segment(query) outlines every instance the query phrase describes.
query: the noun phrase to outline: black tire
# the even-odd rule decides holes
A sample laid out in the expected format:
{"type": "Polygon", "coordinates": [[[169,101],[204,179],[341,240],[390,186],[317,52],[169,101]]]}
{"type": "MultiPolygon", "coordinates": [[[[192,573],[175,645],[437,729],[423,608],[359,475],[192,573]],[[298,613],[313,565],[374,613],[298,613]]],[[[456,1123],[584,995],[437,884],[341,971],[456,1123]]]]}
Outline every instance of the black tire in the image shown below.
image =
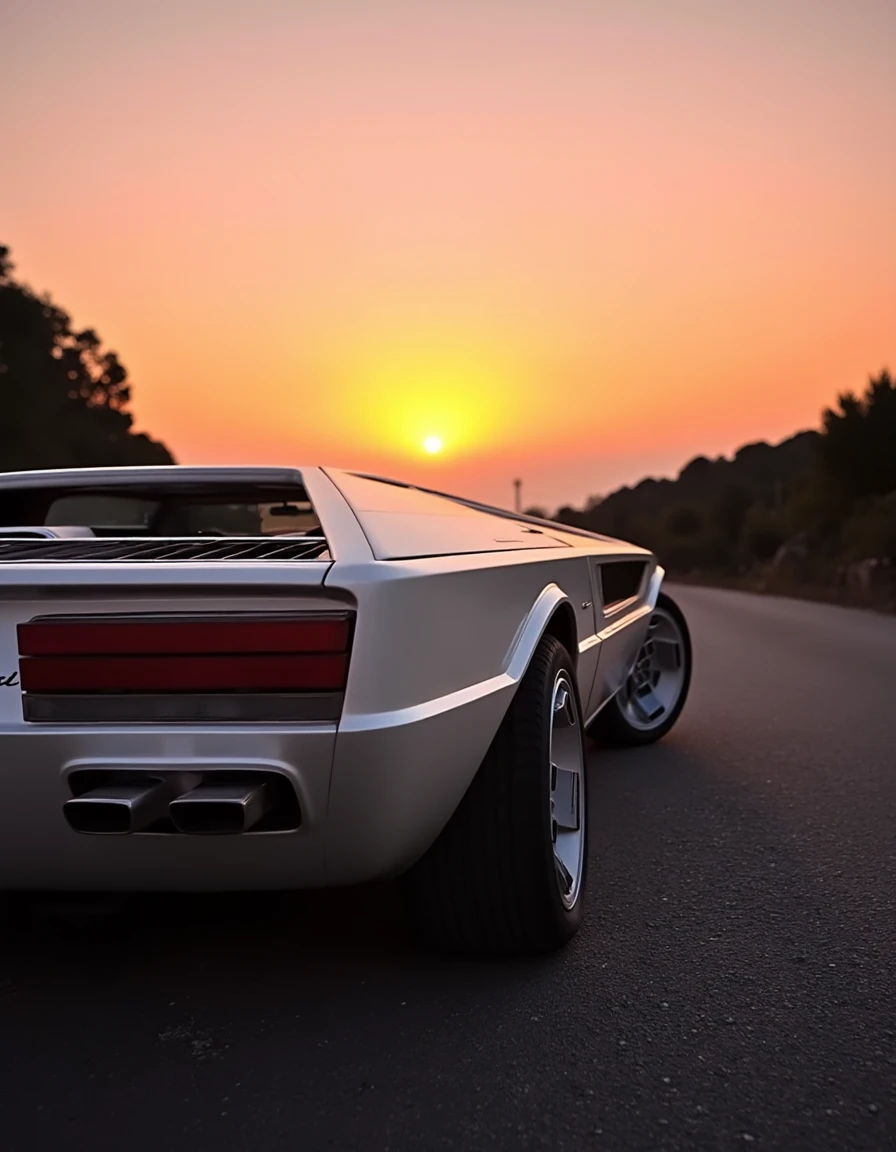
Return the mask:
{"type": "Polygon", "coordinates": [[[414,927],[427,944],[446,951],[473,954],[527,955],[559,949],[575,934],[581,924],[587,883],[587,790],[584,767],[584,736],[573,664],[567,650],[551,635],[540,642],[491,747],[457,810],[432,847],[405,877],[407,907],[414,927]],[[584,832],[584,848],[578,893],[570,909],[565,906],[555,868],[551,808],[551,716],[554,685],[561,670],[568,676],[583,756],[579,816],[584,832]]]}
{"type": "Polygon", "coordinates": [[[656,608],[670,615],[677,625],[681,638],[681,657],[684,667],[684,678],[679,696],[660,723],[649,729],[634,727],[627,718],[621,704],[622,694],[618,694],[602,709],[588,727],[587,736],[606,746],[617,747],[634,747],[652,744],[663,738],[676,723],[687,700],[692,672],[692,647],[689,629],[683,613],[676,603],[668,594],[661,592],[658,597],[656,608]]]}

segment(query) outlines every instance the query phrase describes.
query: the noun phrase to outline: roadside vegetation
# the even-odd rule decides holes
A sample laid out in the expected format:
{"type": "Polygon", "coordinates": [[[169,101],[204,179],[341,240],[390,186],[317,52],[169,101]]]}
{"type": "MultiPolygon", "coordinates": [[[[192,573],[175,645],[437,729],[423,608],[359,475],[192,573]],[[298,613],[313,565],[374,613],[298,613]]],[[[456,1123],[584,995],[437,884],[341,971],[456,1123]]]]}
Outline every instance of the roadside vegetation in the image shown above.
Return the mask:
{"type": "Polygon", "coordinates": [[[656,552],[672,577],[683,580],[896,609],[896,383],[885,369],[870,379],[863,393],[845,393],[823,414],[820,429],[802,432],[775,446],[762,442],[745,445],[731,459],[698,457],[686,465],[675,479],[649,479],[590,502],[585,509],[562,507],[553,519],[633,541],[656,552]]]}

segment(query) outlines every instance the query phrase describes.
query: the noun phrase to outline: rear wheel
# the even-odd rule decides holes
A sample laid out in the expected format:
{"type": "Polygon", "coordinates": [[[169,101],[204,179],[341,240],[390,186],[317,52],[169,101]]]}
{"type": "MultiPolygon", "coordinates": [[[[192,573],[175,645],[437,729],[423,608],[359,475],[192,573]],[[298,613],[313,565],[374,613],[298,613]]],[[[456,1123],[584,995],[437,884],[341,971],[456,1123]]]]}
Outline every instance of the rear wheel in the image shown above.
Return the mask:
{"type": "Polygon", "coordinates": [[[469,953],[529,954],[559,948],[574,935],[581,923],[587,876],[587,793],[582,722],[574,669],[570,655],[556,639],[547,635],[541,642],[482,765],[459,806],[436,842],[405,879],[409,910],[417,930],[428,943],[444,949],[469,953]]]}
{"type": "Polygon", "coordinates": [[[683,614],[675,601],[665,593],[660,594],[650,620],[646,637],[628,679],[616,696],[604,707],[589,727],[588,735],[605,744],[617,746],[639,746],[654,743],[666,735],[676,722],[687,700],[692,670],[692,651],[689,630],[683,614]]]}

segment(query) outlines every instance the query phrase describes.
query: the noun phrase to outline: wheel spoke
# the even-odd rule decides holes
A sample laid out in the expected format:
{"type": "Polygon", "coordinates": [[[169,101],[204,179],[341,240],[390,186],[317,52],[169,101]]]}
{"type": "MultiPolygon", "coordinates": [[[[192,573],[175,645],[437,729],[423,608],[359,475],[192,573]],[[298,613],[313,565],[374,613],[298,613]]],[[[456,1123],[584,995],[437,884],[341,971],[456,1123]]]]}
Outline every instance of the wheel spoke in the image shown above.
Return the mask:
{"type": "Polygon", "coordinates": [[[653,690],[635,693],[630,697],[632,706],[645,723],[655,722],[665,712],[665,708],[653,690]]]}
{"type": "Polygon", "coordinates": [[[557,882],[565,907],[572,908],[578,898],[585,850],[584,761],[579,712],[574,688],[567,672],[560,672],[555,682],[551,705],[550,762],[550,827],[557,882]]]}
{"type": "Polygon", "coordinates": [[[681,661],[680,645],[676,640],[663,638],[655,640],[652,661],[653,667],[661,671],[673,671],[680,667],[681,661]]]}
{"type": "Polygon", "coordinates": [[[577,772],[562,768],[556,768],[556,785],[552,799],[553,815],[557,825],[558,829],[565,831],[578,831],[580,824],[580,778],[577,772]]]}
{"type": "Polygon", "coordinates": [[[572,889],[574,884],[574,878],[560,857],[555,854],[554,859],[555,867],[561,891],[564,895],[568,896],[572,889]]]}
{"type": "Polygon", "coordinates": [[[565,687],[561,686],[558,691],[554,704],[553,715],[553,728],[571,727],[575,725],[576,719],[572,704],[572,698],[569,692],[565,687]]]}

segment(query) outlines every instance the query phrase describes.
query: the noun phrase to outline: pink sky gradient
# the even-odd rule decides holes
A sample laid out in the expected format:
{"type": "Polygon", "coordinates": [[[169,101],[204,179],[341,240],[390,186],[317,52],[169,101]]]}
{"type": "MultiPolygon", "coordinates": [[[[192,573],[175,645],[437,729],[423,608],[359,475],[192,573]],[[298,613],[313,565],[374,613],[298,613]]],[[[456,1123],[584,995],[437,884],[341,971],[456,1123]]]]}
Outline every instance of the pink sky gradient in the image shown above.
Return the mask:
{"type": "Polygon", "coordinates": [[[133,378],[138,424],[167,441],[182,462],[323,462],[374,469],[507,504],[515,475],[524,478],[524,501],[554,507],[653,474],[673,474],[696,453],[714,454],[817,424],[821,407],[896,358],[896,5],[890,2],[662,0],[444,3],[329,0],[153,0],[31,0],[2,15],[0,233],[24,277],[119,351],[133,378]],[[444,455],[426,458],[419,446],[429,432],[444,437],[444,455]]]}

